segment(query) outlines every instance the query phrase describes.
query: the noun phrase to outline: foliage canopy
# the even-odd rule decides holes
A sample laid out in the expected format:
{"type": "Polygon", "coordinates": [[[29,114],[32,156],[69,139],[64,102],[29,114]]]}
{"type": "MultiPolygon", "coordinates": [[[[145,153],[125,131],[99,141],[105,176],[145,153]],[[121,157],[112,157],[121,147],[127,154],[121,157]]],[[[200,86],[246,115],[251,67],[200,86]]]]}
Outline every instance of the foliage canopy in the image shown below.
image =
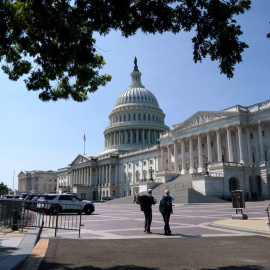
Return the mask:
{"type": "Polygon", "coordinates": [[[229,78],[233,78],[234,66],[242,60],[241,53],[248,47],[246,43],[240,41],[241,29],[234,17],[250,9],[251,0],[120,0],[0,0],[0,59],[3,71],[8,75],[10,80],[17,80],[24,75],[29,75],[25,81],[27,89],[33,91],[42,90],[38,97],[43,101],[73,98],[71,99],[81,102],[88,99],[87,94],[93,92],[111,80],[111,75],[100,75],[100,71],[106,63],[103,58],[96,50],[96,40],[92,37],[95,32],[101,35],[106,35],[112,30],[119,30],[125,38],[134,35],[139,29],[144,33],[156,33],[171,32],[176,34],[182,31],[190,31],[194,29],[196,33],[192,40],[194,49],[193,56],[195,62],[201,61],[208,55],[212,61],[219,61],[220,72],[224,74],[229,78]]]}
{"type": "Polygon", "coordinates": [[[8,185],[5,185],[2,181],[0,184],[0,195],[3,195],[8,194],[8,193],[10,189],[6,186],[8,185]]]}

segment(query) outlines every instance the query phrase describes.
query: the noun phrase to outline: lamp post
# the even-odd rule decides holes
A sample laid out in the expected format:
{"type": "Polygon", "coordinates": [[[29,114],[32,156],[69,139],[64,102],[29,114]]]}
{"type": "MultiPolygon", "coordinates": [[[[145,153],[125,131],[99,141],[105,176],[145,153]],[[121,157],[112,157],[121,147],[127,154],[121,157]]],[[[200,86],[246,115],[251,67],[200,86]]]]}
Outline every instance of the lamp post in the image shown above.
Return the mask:
{"type": "Polygon", "coordinates": [[[208,175],[209,175],[208,169],[208,165],[209,163],[207,157],[203,157],[203,163],[205,166],[205,174],[208,175]]]}
{"type": "Polygon", "coordinates": [[[150,180],[153,181],[153,177],[152,173],[153,175],[153,170],[151,166],[149,172],[150,170],[150,180]]]}

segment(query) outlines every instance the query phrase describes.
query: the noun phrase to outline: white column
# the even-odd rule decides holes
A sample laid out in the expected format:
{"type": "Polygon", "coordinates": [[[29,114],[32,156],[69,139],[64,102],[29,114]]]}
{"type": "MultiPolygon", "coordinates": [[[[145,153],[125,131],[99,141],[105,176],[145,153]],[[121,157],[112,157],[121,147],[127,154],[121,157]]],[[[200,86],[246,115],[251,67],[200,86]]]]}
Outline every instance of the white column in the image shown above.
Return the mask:
{"type": "Polygon", "coordinates": [[[211,143],[211,139],[210,134],[211,133],[207,132],[207,148],[208,162],[212,163],[212,154],[211,143]]]}
{"type": "Polygon", "coordinates": [[[263,162],[265,161],[264,148],[263,141],[262,130],[261,123],[259,120],[258,125],[258,135],[259,141],[260,157],[260,161],[263,162]]]}
{"type": "Polygon", "coordinates": [[[106,181],[104,181],[107,186],[108,182],[108,165],[105,165],[105,176],[104,180],[106,181]]]}
{"type": "Polygon", "coordinates": [[[174,143],[174,171],[179,172],[178,159],[178,153],[177,140],[175,140],[174,143]]]}
{"type": "Polygon", "coordinates": [[[111,131],[110,136],[111,141],[110,139],[110,145],[113,146],[113,133],[111,131]]]}
{"type": "Polygon", "coordinates": [[[111,184],[111,164],[109,164],[109,171],[108,174],[109,172],[108,178],[108,182],[110,186],[111,184]]]}
{"type": "Polygon", "coordinates": [[[120,182],[119,175],[120,175],[121,177],[121,173],[119,174],[119,171],[121,167],[121,165],[115,165],[115,184],[118,184],[120,182]]]}
{"type": "Polygon", "coordinates": [[[220,130],[218,129],[216,130],[217,138],[217,158],[218,160],[216,161],[220,162],[222,161],[222,157],[221,142],[221,137],[220,130]]]}
{"type": "Polygon", "coordinates": [[[238,132],[239,148],[239,156],[240,160],[239,161],[240,163],[244,163],[243,150],[243,141],[242,128],[240,124],[238,126],[237,124],[238,132]]]}
{"type": "Polygon", "coordinates": [[[185,144],[183,138],[181,141],[181,147],[182,163],[182,167],[181,174],[185,174],[186,172],[186,162],[185,158],[186,160],[185,153],[185,144]]]}
{"type": "Polygon", "coordinates": [[[125,144],[127,144],[128,138],[127,134],[127,130],[125,130],[124,133],[124,138],[125,144]]]}
{"type": "Polygon", "coordinates": [[[189,138],[189,142],[190,158],[190,167],[189,172],[190,174],[194,172],[194,164],[193,149],[193,141],[191,135],[189,138]]]}
{"type": "Polygon", "coordinates": [[[160,170],[164,170],[164,147],[161,147],[161,155],[160,166],[160,170]]]}
{"type": "Polygon", "coordinates": [[[198,172],[202,172],[203,170],[202,154],[202,145],[201,140],[201,136],[199,133],[198,138],[198,172]]]}
{"type": "Polygon", "coordinates": [[[228,148],[229,162],[233,162],[233,153],[232,144],[231,131],[229,126],[226,127],[227,135],[227,140],[228,148]]]}
{"type": "Polygon", "coordinates": [[[253,162],[252,157],[251,141],[250,134],[250,129],[249,124],[246,128],[247,143],[248,151],[248,163],[252,163],[253,162]]]}
{"type": "Polygon", "coordinates": [[[121,145],[121,131],[119,131],[119,136],[118,134],[119,141],[118,139],[118,144],[121,145]]]}
{"type": "Polygon", "coordinates": [[[89,172],[89,186],[92,186],[92,180],[93,182],[92,175],[92,167],[90,167],[89,172]]]}
{"type": "Polygon", "coordinates": [[[171,171],[171,146],[169,145],[167,146],[168,152],[168,170],[171,171]]]}
{"type": "Polygon", "coordinates": [[[156,130],[153,131],[153,136],[154,144],[156,144],[156,140],[157,142],[156,137],[156,130]]]}

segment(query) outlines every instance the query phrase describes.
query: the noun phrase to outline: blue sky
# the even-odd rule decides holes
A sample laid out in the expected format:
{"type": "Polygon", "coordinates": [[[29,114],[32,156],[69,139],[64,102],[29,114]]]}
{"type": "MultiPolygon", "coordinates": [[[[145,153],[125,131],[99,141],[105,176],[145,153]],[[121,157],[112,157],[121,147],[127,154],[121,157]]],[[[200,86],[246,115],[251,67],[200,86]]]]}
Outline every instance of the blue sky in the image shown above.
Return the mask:
{"type": "Polygon", "coordinates": [[[0,93],[0,121],[1,125],[0,140],[0,180],[13,189],[13,175],[15,170],[14,189],[18,187],[17,176],[21,170],[55,170],[65,167],[73,161],[78,154],[83,154],[84,150],[83,136],[86,135],[86,154],[96,155],[102,152],[104,148],[104,142],[103,131],[109,124],[108,116],[113,109],[117,98],[130,85],[131,79],[130,74],[133,69],[135,56],[137,57],[139,69],[142,73],[142,84],[155,95],[161,108],[166,115],[165,122],[170,128],[175,124],[181,123],[198,111],[217,111],[236,105],[248,106],[270,99],[269,83],[270,73],[270,40],[266,38],[266,34],[270,32],[269,17],[270,0],[262,0],[253,2],[251,10],[243,15],[236,17],[244,32],[241,38],[251,47],[243,53],[243,62],[236,66],[234,78],[230,80],[220,73],[217,62],[212,62],[208,59],[204,59],[202,63],[195,64],[193,60],[191,39],[193,33],[182,33],[175,35],[168,33],[161,35],[146,35],[139,33],[128,39],[123,38],[119,32],[113,32],[104,38],[97,37],[97,45],[107,64],[101,73],[112,75],[112,81],[106,86],[100,88],[97,92],[90,95],[88,102],[80,103],[72,101],[61,101],[44,103],[38,99],[38,93],[28,92],[25,87],[23,80],[12,82],[0,71],[1,88],[0,93]]]}

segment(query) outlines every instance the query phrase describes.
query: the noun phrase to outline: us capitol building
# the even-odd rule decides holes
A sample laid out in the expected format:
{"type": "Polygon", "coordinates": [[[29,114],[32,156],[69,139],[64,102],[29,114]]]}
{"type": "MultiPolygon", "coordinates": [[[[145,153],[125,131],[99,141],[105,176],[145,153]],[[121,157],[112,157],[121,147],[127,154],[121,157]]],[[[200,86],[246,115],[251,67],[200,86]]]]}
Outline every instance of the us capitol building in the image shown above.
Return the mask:
{"type": "Polygon", "coordinates": [[[104,151],[97,156],[79,154],[72,163],[56,172],[50,171],[21,171],[19,175],[19,192],[42,192],[75,193],[83,199],[98,200],[105,196],[125,197],[145,191],[149,188],[155,188],[162,183],[173,183],[184,188],[186,183],[190,183],[188,188],[196,191],[205,196],[212,196],[220,198],[230,198],[232,190],[242,189],[248,199],[256,195],[261,199],[270,198],[270,100],[247,107],[238,105],[219,111],[199,111],[183,122],[175,125],[170,129],[164,123],[165,116],[155,96],[141,84],[141,72],[140,72],[135,58],[131,84],[117,99],[114,108],[109,116],[110,124],[104,131],[104,151]]]}

